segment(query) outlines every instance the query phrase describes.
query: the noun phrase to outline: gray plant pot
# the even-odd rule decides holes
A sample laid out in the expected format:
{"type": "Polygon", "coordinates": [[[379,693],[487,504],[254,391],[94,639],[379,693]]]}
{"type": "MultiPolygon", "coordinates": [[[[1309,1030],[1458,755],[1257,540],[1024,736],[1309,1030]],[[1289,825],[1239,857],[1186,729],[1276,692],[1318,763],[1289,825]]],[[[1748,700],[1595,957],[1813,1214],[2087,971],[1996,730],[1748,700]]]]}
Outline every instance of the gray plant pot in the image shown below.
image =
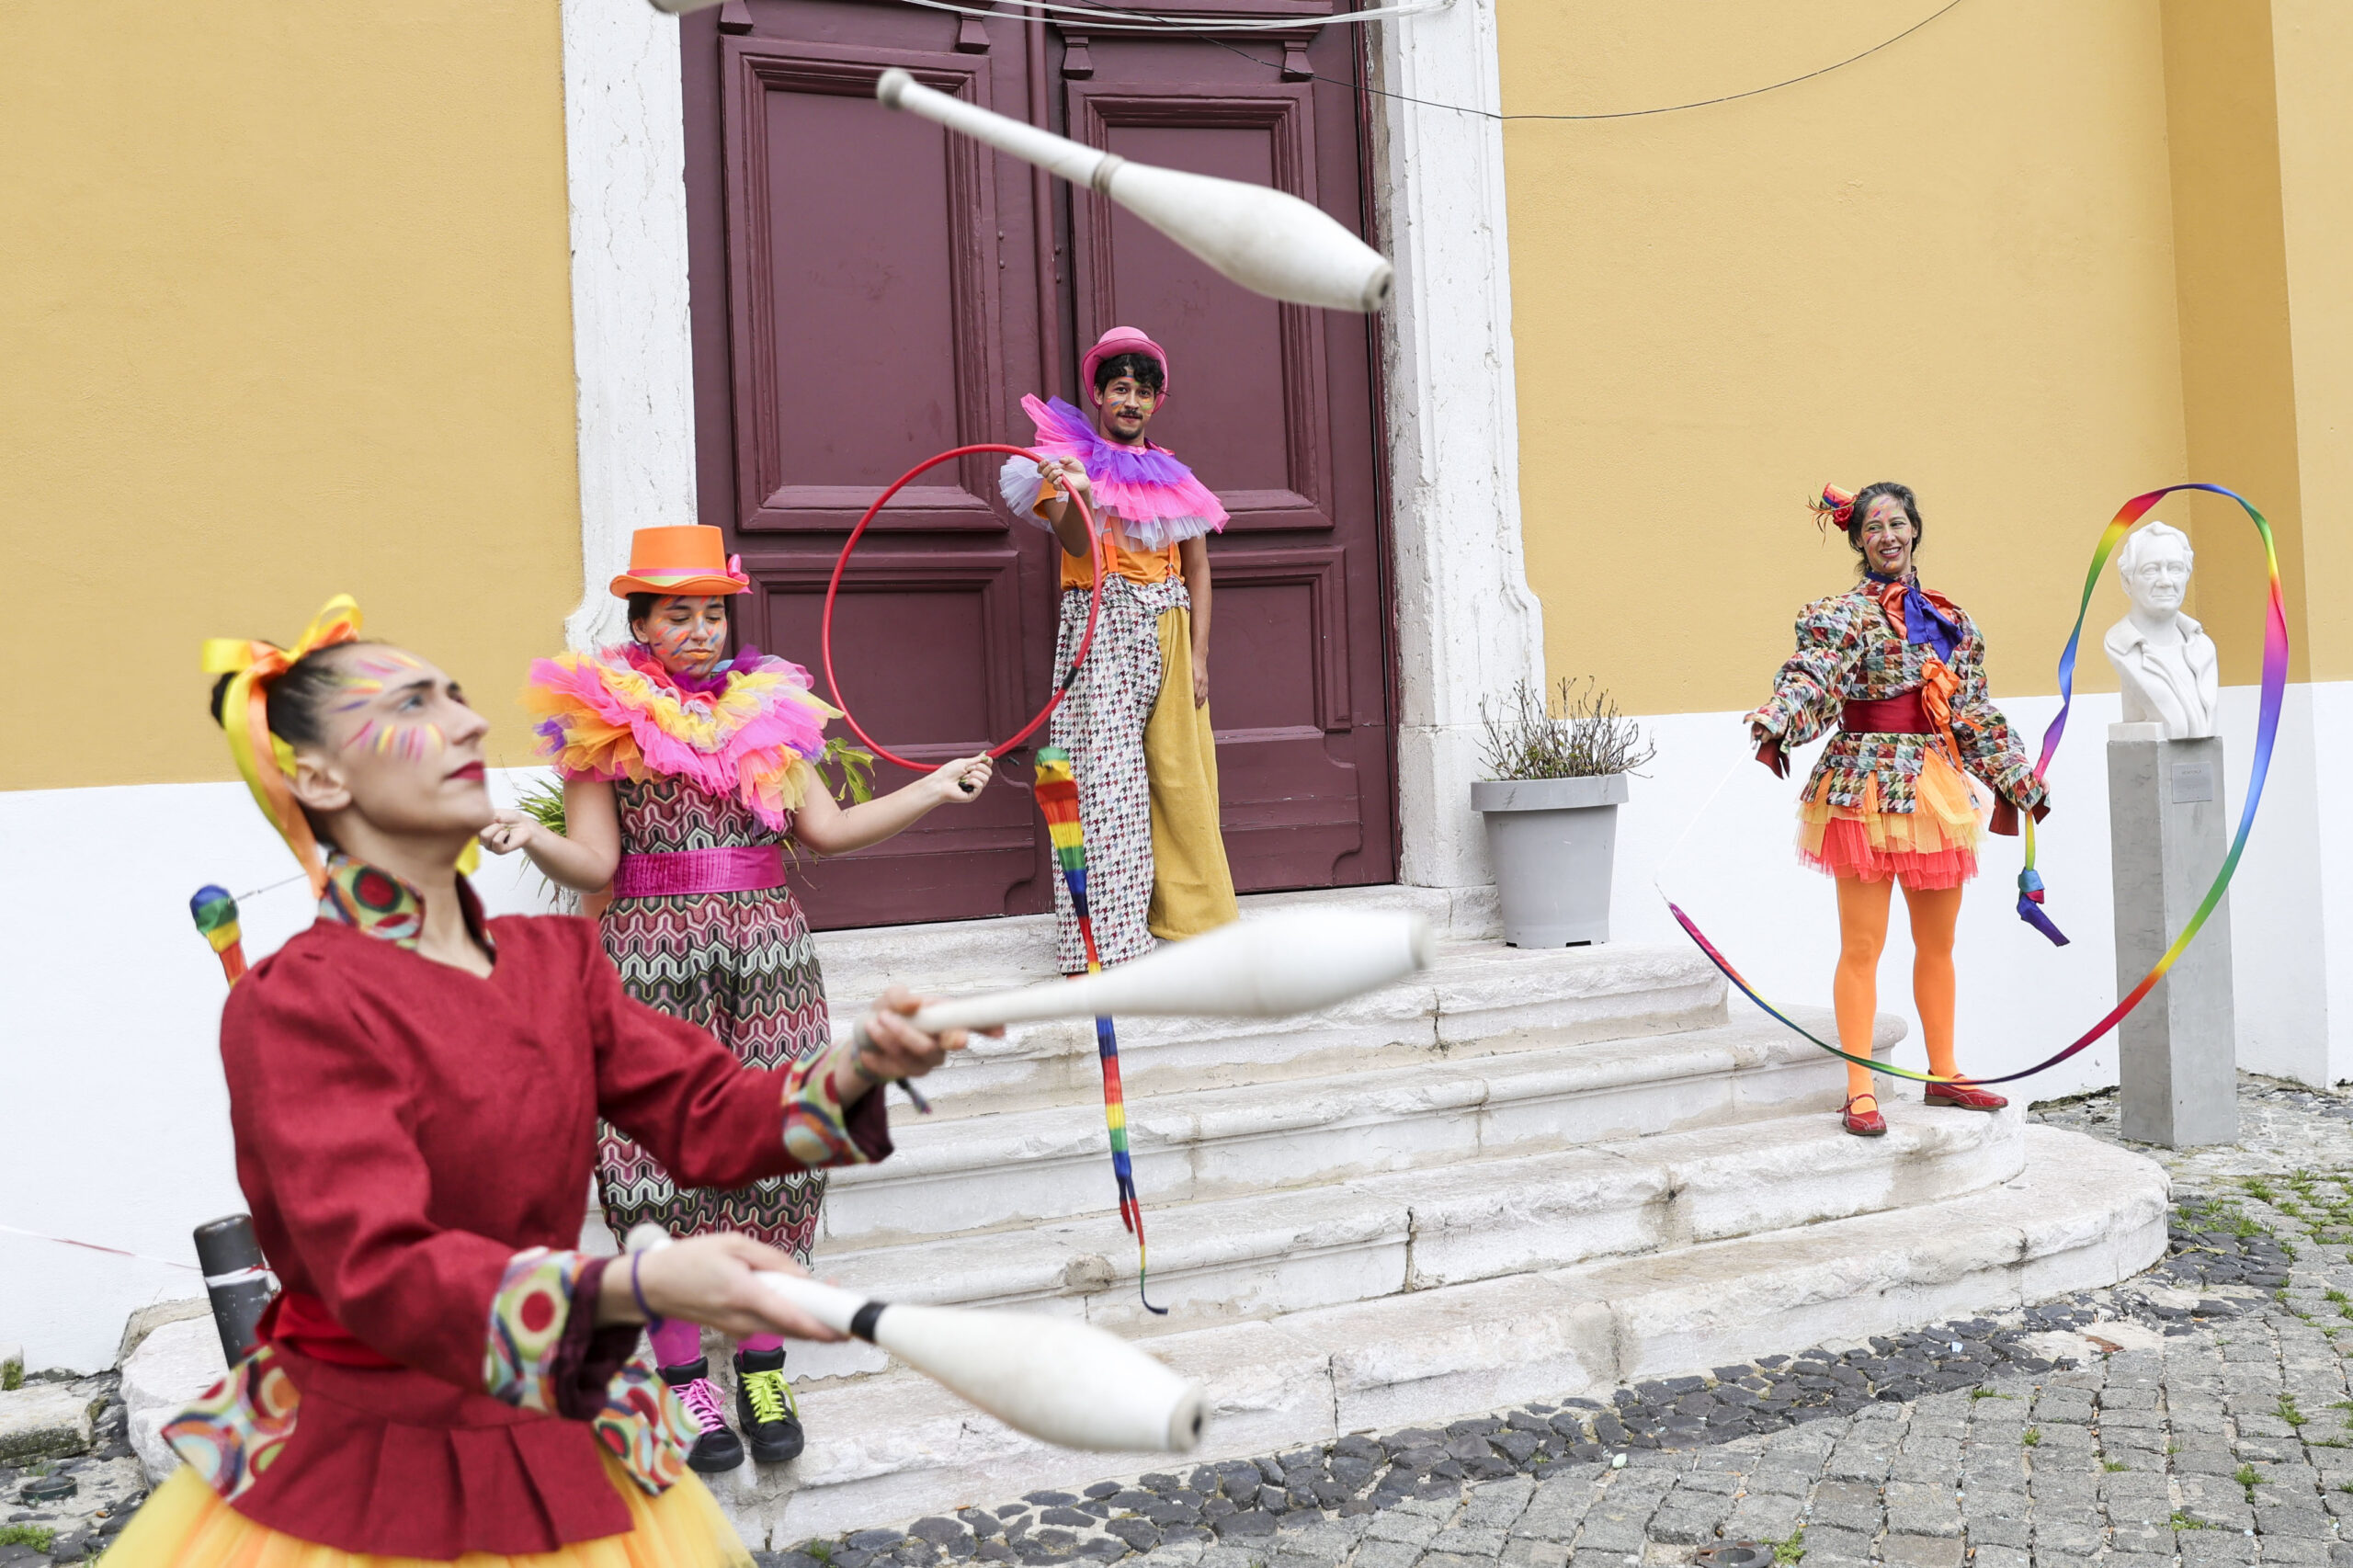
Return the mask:
{"type": "Polygon", "coordinates": [[[1598,777],[1472,783],[1472,804],[1483,814],[1491,857],[1495,869],[1504,939],[1517,948],[1551,948],[1608,941],[1617,806],[1628,799],[1627,774],[1598,777]]]}

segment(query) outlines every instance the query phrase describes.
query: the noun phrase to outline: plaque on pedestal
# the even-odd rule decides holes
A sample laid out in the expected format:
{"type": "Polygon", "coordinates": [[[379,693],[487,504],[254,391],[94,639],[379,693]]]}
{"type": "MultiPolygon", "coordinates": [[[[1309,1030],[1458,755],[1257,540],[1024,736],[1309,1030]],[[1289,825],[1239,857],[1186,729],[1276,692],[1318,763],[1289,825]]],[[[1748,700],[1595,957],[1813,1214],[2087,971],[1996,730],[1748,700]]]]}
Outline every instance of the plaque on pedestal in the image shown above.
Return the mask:
{"type": "MultiPolygon", "coordinates": [[[[2180,933],[2220,869],[2228,844],[2222,786],[2222,743],[2219,738],[2169,739],[2162,722],[2112,724],[2108,745],[2118,995],[2139,983],[2180,933]]],[[[2234,1142],[2237,1136],[2234,1025],[2228,894],[2188,949],[2120,1026],[2120,1131],[2127,1139],[2173,1147],[2234,1142]]]]}

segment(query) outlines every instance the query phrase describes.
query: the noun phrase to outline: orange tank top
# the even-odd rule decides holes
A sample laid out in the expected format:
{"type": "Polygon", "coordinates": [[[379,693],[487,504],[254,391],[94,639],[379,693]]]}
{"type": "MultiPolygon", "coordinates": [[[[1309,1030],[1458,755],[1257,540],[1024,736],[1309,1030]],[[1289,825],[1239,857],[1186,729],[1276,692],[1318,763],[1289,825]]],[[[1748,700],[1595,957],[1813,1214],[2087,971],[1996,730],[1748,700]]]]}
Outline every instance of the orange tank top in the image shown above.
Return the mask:
{"type": "MultiPolygon", "coordinates": [[[[1100,552],[1108,559],[1111,574],[1142,585],[1154,585],[1180,574],[1181,566],[1178,546],[1173,543],[1158,551],[1140,551],[1131,548],[1117,517],[1105,519],[1100,537],[1100,552]]],[[[1091,587],[1094,581],[1089,561],[1073,555],[1065,549],[1061,553],[1061,585],[1063,589],[1091,587]]]]}

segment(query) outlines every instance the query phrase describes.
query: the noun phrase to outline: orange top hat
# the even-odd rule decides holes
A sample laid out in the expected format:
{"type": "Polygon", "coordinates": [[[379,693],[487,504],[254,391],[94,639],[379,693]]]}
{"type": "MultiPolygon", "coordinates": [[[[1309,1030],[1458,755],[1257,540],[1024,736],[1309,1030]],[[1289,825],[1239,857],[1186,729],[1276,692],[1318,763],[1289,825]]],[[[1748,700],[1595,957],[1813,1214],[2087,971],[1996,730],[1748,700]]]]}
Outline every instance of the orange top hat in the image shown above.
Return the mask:
{"type": "Polygon", "coordinates": [[[732,595],[749,591],[750,580],[741,568],[740,558],[725,554],[722,531],[714,526],[693,525],[639,528],[632,535],[630,569],[611,581],[610,592],[620,598],[640,592],[669,596],[732,595]]]}

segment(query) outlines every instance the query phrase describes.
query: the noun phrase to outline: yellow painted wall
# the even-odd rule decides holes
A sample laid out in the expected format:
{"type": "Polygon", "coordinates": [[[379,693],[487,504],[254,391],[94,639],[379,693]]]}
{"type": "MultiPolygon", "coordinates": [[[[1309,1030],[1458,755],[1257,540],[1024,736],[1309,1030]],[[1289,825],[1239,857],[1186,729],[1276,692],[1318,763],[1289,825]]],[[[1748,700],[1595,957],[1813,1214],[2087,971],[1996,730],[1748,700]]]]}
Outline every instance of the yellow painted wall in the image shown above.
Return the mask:
{"type": "Polygon", "coordinates": [[[358,594],[374,634],[413,645],[454,671],[494,719],[494,756],[519,763],[529,751],[516,693],[531,656],[551,651],[577,589],[579,556],[559,23],[553,0],[353,0],[330,6],[267,0],[137,1],[109,7],[45,3],[0,6],[0,517],[17,642],[0,789],[232,778],[195,662],[203,635],[293,636],[331,592],[358,594]]]}
{"type": "MultiPolygon", "coordinates": [[[[2301,614],[2305,585],[2295,379],[2280,185],[2256,171],[2279,169],[2280,153],[2270,19],[2263,1],[2167,0],[2163,8],[2178,274],[2185,414],[2189,470],[2246,494],[2273,524],[2290,602],[2300,677],[2311,669],[2301,614]]],[[[2243,513],[2224,498],[2199,496],[2194,506],[2199,610],[2223,655],[2225,679],[2248,683],[2258,676],[2267,575],[2243,513]]]]}
{"type": "Polygon", "coordinates": [[[2298,552],[2305,581],[2302,629],[2315,678],[2353,679],[2353,8],[2337,0],[2276,0],[2272,6],[2285,256],[2296,396],[2300,519],[2298,552]]]}
{"type": "MultiPolygon", "coordinates": [[[[2140,0],[1970,0],[1897,44],[1827,76],[1736,103],[1635,119],[1510,123],[1505,130],[1528,574],[1543,601],[1552,673],[1597,674],[1630,712],[1739,710],[1764,697],[1801,603],[1853,581],[1844,540],[1819,540],[1802,503],[1821,483],[1900,479],[1918,491],[1927,528],[1922,570],[1985,627],[1997,687],[2046,692],[2097,529],[2130,494],[2188,476],[2167,132],[2165,41],[2157,9],[2140,0]]],[[[1616,110],[1711,97],[1796,75],[1881,41],[1934,10],[1933,0],[1500,0],[1504,108],[1511,113],[1616,110]]],[[[2122,612],[2112,581],[2093,609],[2096,629],[2122,612]]],[[[2087,688],[2113,687],[2097,652],[2081,666],[2087,688]]]]}

